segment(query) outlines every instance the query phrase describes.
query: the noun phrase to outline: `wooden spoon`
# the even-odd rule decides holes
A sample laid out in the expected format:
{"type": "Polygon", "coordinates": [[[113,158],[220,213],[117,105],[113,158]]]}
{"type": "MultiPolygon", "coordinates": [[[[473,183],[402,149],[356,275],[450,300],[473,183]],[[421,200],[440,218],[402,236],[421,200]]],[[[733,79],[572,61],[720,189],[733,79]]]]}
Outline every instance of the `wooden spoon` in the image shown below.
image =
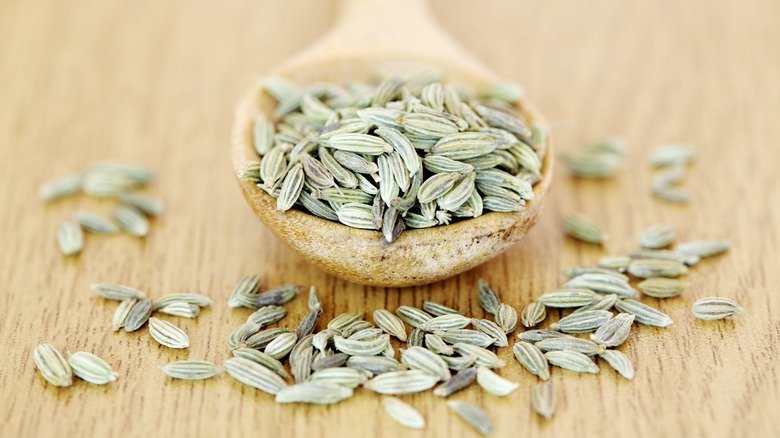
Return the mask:
{"type": "MultiPolygon", "coordinates": [[[[552,178],[551,152],[549,148],[543,164],[542,179],[534,188],[535,198],[524,211],[513,213],[490,213],[444,226],[404,231],[396,241],[388,245],[381,242],[381,232],[351,228],[295,209],[282,212],[276,211],[276,201],[250,180],[238,178],[245,197],[255,212],[277,237],[310,262],[335,275],[360,284],[398,287],[429,283],[452,276],[492,259],[524,236],[536,221],[552,178]]],[[[271,75],[282,76],[301,84],[339,81],[347,78],[365,81],[386,74],[410,74],[434,67],[440,71],[448,82],[467,84],[478,90],[496,82],[497,77],[449,37],[432,19],[424,0],[343,0],[340,19],[331,31],[310,47],[272,71],[271,75]]],[[[252,146],[253,120],[260,111],[270,116],[276,103],[257,83],[238,105],[233,136],[231,155],[237,177],[246,162],[258,160],[252,146]]],[[[524,99],[517,108],[529,121],[542,121],[541,115],[524,99]]]]}

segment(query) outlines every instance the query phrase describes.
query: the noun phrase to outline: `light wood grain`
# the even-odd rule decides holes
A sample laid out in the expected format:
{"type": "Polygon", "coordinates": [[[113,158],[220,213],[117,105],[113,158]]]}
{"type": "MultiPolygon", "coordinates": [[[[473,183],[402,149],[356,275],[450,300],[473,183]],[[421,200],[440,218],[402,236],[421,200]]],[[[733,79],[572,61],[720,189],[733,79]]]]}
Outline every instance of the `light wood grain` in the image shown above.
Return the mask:
{"type": "MultiPolygon", "coordinates": [[[[228,153],[234,104],[255,77],[322,35],[334,19],[333,4],[319,1],[144,1],[136,2],[9,0],[0,3],[0,234],[0,350],[3,356],[0,377],[0,436],[216,436],[474,436],[430,393],[403,398],[425,412],[429,425],[425,432],[404,431],[382,412],[378,397],[364,391],[335,408],[278,406],[269,398],[228,378],[194,383],[168,381],[155,367],[180,358],[226,360],[225,338],[249,311],[230,311],[224,303],[235,280],[254,271],[269,285],[291,282],[317,285],[323,293],[327,317],[347,310],[416,305],[430,299],[480,315],[473,293],[477,277],[488,278],[507,302],[520,306],[561,283],[558,269],[634,248],[637,233],[655,221],[679,225],[683,238],[730,238],[733,250],[696,267],[689,277],[694,286],[681,298],[656,303],[676,321],[669,329],[639,328],[622,349],[635,363],[637,377],[629,383],[607,368],[594,377],[554,369],[552,379],[561,402],[553,421],[543,422],[530,411],[530,387],[534,382],[504,350],[501,356],[510,363],[500,374],[521,382],[521,390],[502,400],[472,388],[455,397],[484,405],[496,421],[496,436],[539,435],[564,436],[777,436],[780,401],[780,284],[776,272],[780,256],[780,194],[777,167],[780,151],[780,10],[776,1],[494,1],[434,0],[431,7],[445,29],[502,76],[521,82],[548,118],[572,125],[555,133],[560,151],[607,134],[623,134],[631,144],[625,166],[615,178],[603,181],[578,181],[558,171],[540,222],[519,245],[489,263],[439,284],[398,290],[350,285],[311,267],[276,240],[251,213],[233,179],[228,153]],[[58,222],[79,207],[107,213],[113,204],[80,198],[44,205],[35,195],[40,183],[106,157],[141,162],[159,171],[159,179],[148,191],[165,199],[168,209],[147,239],[88,236],[85,252],[76,260],[63,259],[56,250],[54,234],[58,222]],[[195,291],[211,295],[216,303],[195,321],[177,321],[193,340],[188,352],[172,352],[158,347],[146,332],[113,334],[108,328],[115,304],[95,298],[87,286],[96,281],[124,282],[146,290],[154,297],[174,291],[195,291]],[[121,380],[102,388],[80,382],[65,390],[46,385],[34,369],[31,350],[45,340],[64,350],[96,352],[116,367],[121,380]],[[695,194],[688,208],[658,203],[647,194],[651,173],[644,160],[650,147],[669,140],[691,142],[700,154],[684,185],[695,194]],[[572,210],[582,211],[604,222],[613,237],[604,250],[564,239],[559,224],[560,214],[572,210]],[[733,297],[747,309],[743,316],[722,322],[695,322],[688,308],[696,298],[710,295],[733,297]]],[[[303,298],[290,304],[290,324],[306,311],[303,298]]]]}

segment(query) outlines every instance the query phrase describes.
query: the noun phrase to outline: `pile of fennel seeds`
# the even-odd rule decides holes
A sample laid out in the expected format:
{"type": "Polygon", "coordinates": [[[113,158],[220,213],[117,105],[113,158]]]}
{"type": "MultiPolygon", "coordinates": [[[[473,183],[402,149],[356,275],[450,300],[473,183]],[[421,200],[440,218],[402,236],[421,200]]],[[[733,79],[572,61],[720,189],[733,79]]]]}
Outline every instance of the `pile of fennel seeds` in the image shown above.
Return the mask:
{"type": "Polygon", "coordinates": [[[260,113],[254,123],[253,146],[261,159],[257,162],[248,162],[242,170],[242,177],[257,181],[257,186],[275,198],[278,211],[298,208],[317,216],[355,228],[381,230],[384,241],[393,242],[406,228],[426,228],[481,216],[485,212],[514,212],[524,210],[527,201],[533,200],[533,185],[539,181],[546,148],[547,127],[537,124],[529,124],[516,109],[523,91],[511,84],[499,83],[477,95],[456,86],[441,83],[429,74],[409,78],[389,77],[374,85],[357,82],[338,84],[318,84],[302,87],[281,78],[269,78],[264,81],[264,90],[278,102],[271,118],[260,113]]]}
{"type": "MultiPolygon", "coordinates": [[[[334,404],[349,398],[360,387],[383,395],[383,404],[389,416],[407,427],[425,428],[424,415],[395,396],[432,390],[435,396],[447,398],[475,383],[495,397],[505,397],[522,386],[499,375],[500,369],[508,365],[497,353],[511,345],[517,361],[540,381],[531,387],[531,407],[544,418],[551,419],[556,407],[556,392],[550,383],[551,365],[580,373],[598,373],[601,361],[629,380],[635,374],[630,359],[615,348],[628,340],[635,324],[668,326],[672,320],[663,313],[638,301],[639,292],[628,282],[632,279],[619,271],[628,269],[624,256],[604,257],[596,267],[581,266],[565,271],[571,279],[559,289],[546,292],[521,310],[502,301],[498,293],[482,280],[478,283],[476,298],[485,314],[468,316],[439,302],[425,301],[419,308],[408,306],[375,310],[369,315],[359,310],[342,313],[325,323],[319,320],[324,308],[315,288],[309,290],[306,315],[289,325],[283,321],[288,311],[283,307],[298,295],[301,287],[287,284],[262,292],[258,276],[247,276],[236,284],[228,300],[228,307],[253,309],[244,323],[234,329],[227,340],[227,349],[233,357],[220,364],[199,360],[174,361],[159,368],[173,378],[195,380],[210,378],[225,372],[241,383],[273,395],[278,403],[334,404]],[[568,309],[574,311],[543,329],[535,328],[547,319],[548,309],[568,309]]],[[[102,283],[92,287],[100,296],[121,302],[113,321],[114,329],[135,330],[148,320],[151,337],[168,348],[187,348],[177,343],[178,329],[151,317],[152,311],[190,318],[197,316],[197,307],[209,305],[210,299],[196,294],[170,294],[153,303],[140,291],[125,286],[102,283]]],[[[43,377],[55,385],[69,385],[72,373],[61,355],[48,345],[41,345],[35,355],[43,377]]],[[[488,412],[466,401],[448,401],[451,411],[482,434],[490,434],[494,428],[488,412]]],[[[692,310],[701,319],[725,318],[741,310],[733,301],[721,298],[707,298],[697,301],[692,310]]],[[[657,278],[653,284],[644,279],[638,286],[642,293],[653,297],[678,295],[685,286],[673,279],[657,278]]],[[[644,248],[669,245],[677,234],[670,226],[657,225],[647,229],[639,239],[644,248]]],[[[724,241],[697,241],[679,245],[687,253],[696,253],[698,258],[716,255],[728,247],[724,241]]],[[[117,378],[108,365],[89,355],[83,362],[97,383],[117,378]]],[[[631,268],[628,273],[634,277],[644,277],[631,268]]]]}

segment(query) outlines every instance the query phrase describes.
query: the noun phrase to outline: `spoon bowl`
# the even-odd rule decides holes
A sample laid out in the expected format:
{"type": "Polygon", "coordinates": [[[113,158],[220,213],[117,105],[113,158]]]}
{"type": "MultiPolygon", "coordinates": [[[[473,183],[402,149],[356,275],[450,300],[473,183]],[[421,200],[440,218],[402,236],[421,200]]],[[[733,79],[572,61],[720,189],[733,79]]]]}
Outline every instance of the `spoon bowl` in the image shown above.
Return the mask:
{"type": "MultiPolygon", "coordinates": [[[[552,161],[549,147],[543,163],[541,180],[534,186],[534,198],[523,211],[511,213],[490,212],[479,217],[455,222],[449,225],[420,229],[407,229],[392,244],[382,244],[380,232],[353,228],[294,209],[283,212],[276,210],[276,200],[255,185],[253,181],[240,178],[240,172],[246,162],[258,160],[252,145],[253,120],[260,113],[270,115],[276,102],[262,90],[260,82],[252,87],[237,108],[231,154],[235,172],[246,200],[258,216],[275,235],[305,259],[330,273],[356,283],[390,287],[420,285],[450,277],[492,259],[526,235],[538,217],[552,178],[552,161]]],[[[433,23],[422,0],[395,0],[393,10],[387,10],[387,2],[380,0],[346,0],[342,6],[342,17],[333,29],[317,43],[270,73],[303,84],[340,81],[346,78],[367,81],[386,74],[409,74],[432,68],[440,72],[444,81],[465,84],[479,90],[498,81],[494,75],[454,42],[433,23]]],[[[543,122],[541,114],[523,98],[516,109],[530,122],[543,122]]]]}

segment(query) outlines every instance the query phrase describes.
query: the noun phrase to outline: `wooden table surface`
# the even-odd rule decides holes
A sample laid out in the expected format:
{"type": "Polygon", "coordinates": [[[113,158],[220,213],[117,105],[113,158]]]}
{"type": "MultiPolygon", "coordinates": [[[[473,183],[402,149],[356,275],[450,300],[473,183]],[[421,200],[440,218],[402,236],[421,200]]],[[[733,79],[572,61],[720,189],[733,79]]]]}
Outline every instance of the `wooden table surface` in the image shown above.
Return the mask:
{"type": "MultiPolygon", "coordinates": [[[[535,382],[504,349],[500,355],[510,363],[500,374],[520,382],[522,388],[504,399],[491,396],[473,387],[453,397],[483,405],[496,422],[496,436],[778,436],[780,399],[780,281],[780,207],[780,3],[771,0],[741,1],[503,1],[433,0],[430,8],[449,32],[502,76],[521,83],[548,118],[568,126],[553,133],[558,153],[611,133],[624,136],[630,144],[623,169],[605,181],[574,180],[560,165],[541,220],[523,242],[491,262],[451,279],[428,286],[397,290],[350,285],[310,266],[275,239],[246,206],[232,175],[228,154],[234,104],[255,78],[322,35],[335,19],[335,4],[316,0],[274,1],[198,1],[6,0],[0,3],[0,270],[0,435],[5,436],[384,436],[475,436],[431,393],[403,397],[423,412],[429,423],[424,432],[405,431],[381,411],[380,398],[366,391],[334,407],[276,406],[272,398],[226,377],[195,383],[169,380],[156,366],[185,358],[221,362],[227,358],[226,337],[250,312],[229,309],[224,303],[236,279],[257,272],[268,286],[289,282],[318,285],[325,300],[324,319],[348,310],[370,311],[435,300],[481,316],[474,292],[477,278],[489,279],[507,303],[522,307],[544,291],[562,285],[559,269],[634,249],[637,232],[658,221],[678,225],[682,239],[727,238],[734,244],[729,253],[703,262],[688,276],[692,286],[680,299],[646,300],[669,314],[676,322],[666,330],[640,326],[622,348],[637,368],[635,380],[628,382],[604,365],[599,375],[581,375],[555,368],[551,379],[560,401],[553,421],[543,421],[530,410],[530,389],[535,382]],[[149,192],[165,200],[168,209],[146,239],[88,236],[82,256],[68,260],[59,254],[53,237],[59,222],[80,207],[108,214],[113,202],[76,197],[45,205],[36,195],[43,181],[81,169],[103,158],[145,163],[160,174],[149,192]],[[159,347],[144,330],[130,334],[109,330],[115,304],[98,298],[88,288],[93,282],[116,282],[137,286],[155,297],[180,290],[208,294],[216,302],[197,319],[177,321],[193,339],[190,350],[178,352],[159,347]],[[47,385],[33,367],[32,350],[40,342],[51,342],[63,351],[94,351],[113,365],[121,376],[115,384],[94,387],[80,380],[65,390],[47,385]],[[669,140],[691,143],[699,154],[684,184],[694,195],[688,207],[654,201],[647,191],[652,175],[646,160],[649,149],[669,140]],[[613,237],[603,249],[565,239],[559,224],[562,212],[581,211],[604,223],[613,237]],[[696,321],[689,310],[694,299],[713,295],[735,298],[747,311],[736,318],[717,322],[696,321]]],[[[288,304],[290,325],[305,312],[305,298],[288,304]]]]}

